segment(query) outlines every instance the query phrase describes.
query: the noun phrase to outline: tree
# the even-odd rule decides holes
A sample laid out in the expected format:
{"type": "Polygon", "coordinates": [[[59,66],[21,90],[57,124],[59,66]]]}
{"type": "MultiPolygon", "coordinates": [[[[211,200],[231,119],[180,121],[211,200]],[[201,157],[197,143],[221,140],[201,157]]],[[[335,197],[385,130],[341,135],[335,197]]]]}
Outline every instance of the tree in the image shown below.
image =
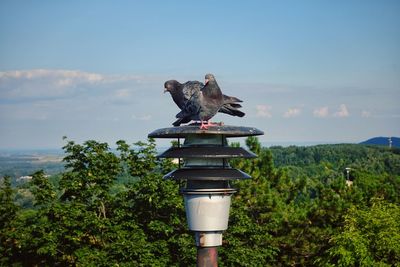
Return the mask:
{"type": "Polygon", "coordinates": [[[48,179],[45,175],[43,170],[41,170],[36,172],[32,175],[32,178],[31,185],[30,189],[34,196],[35,200],[34,206],[35,205],[36,206],[45,205],[52,201],[56,199],[56,194],[55,190],[52,185],[48,179]]]}
{"type": "Polygon", "coordinates": [[[9,226],[10,222],[14,219],[16,215],[18,210],[18,206],[14,204],[14,193],[15,193],[11,186],[11,179],[9,176],[5,176],[2,180],[0,184],[0,229],[4,229],[9,226]]]}
{"type": "Polygon", "coordinates": [[[10,253],[10,246],[12,246],[13,240],[9,238],[9,234],[12,230],[13,227],[12,224],[16,217],[19,209],[17,205],[13,202],[14,195],[14,191],[11,186],[11,179],[9,176],[5,176],[0,182],[0,243],[0,255],[4,255],[0,259],[0,265],[5,265],[8,259],[7,255],[11,254],[10,253]]]}
{"type": "Polygon", "coordinates": [[[109,196],[109,191],[114,182],[115,182],[120,171],[120,160],[115,154],[111,152],[107,144],[91,140],[86,142],[82,145],[76,144],[71,140],[63,148],[67,155],[64,159],[66,163],[67,172],[63,173],[60,183],[60,188],[63,192],[61,199],[65,201],[74,200],[86,205],[90,209],[97,210],[99,216],[107,217],[106,205],[110,201],[109,196]]]}
{"type": "Polygon", "coordinates": [[[149,138],[148,143],[140,142],[135,143],[133,149],[123,141],[117,142],[121,157],[131,176],[136,179],[136,182],[129,184],[126,191],[122,192],[118,197],[120,202],[118,202],[114,210],[122,210],[128,216],[127,219],[137,222],[139,226],[146,234],[146,240],[155,256],[153,257],[161,262],[157,265],[166,265],[171,266],[175,265],[186,266],[194,262],[195,250],[193,245],[194,239],[188,230],[185,218],[185,213],[182,196],[179,193],[179,186],[176,182],[162,179],[163,176],[177,166],[168,159],[160,160],[156,158],[155,141],[149,138]]]}
{"type": "MultiPolygon", "coordinates": [[[[234,167],[249,173],[253,179],[233,182],[233,186],[239,190],[233,195],[229,227],[224,234],[224,244],[219,250],[220,266],[346,266],[367,264],[381,266],[395,265],[399,260],[399,214],[400,176],[397,170],[399,155],[386,150],[379,150],[355,146],[320,146],[309,148],[290,147],[269,149],[262,147],[257,138],[251,137],[246,140],[247,147],[259,156],[255,160],[235,159],[229,163],[234,167]],[[346,186],[342,167],[352,162],[353,187],[346,186]],[[286,162],[284,167],[273,162],[286,162]],[[373,172],[368,164],[376,168],[373,172]]],[[[1,221],[0,238],[1,266],[193,266],[196,254],[193,235],[187,228],[183,200],[179,192],[180,184],[163,179],[163,175],[177,167],[172,161],[157,159],[154,139],[129,145],[124,141],[117,141],[117,151],[112,151],[107,144],[91,140],[80,144],[70,141],[64,146],[66,169],[61,175],[60,182],[51,182],[42,170],[34,173],[32,182],[24,186],[34,197],[34,205],[21,209],[14,202],[14,190],[6,177],[0,186],[0,217],[1,221]]]]}
{"type": "Polygon", "coordinates": [[[349,209],[345,217],[345,222],[342,231],[332,237],[330,242],[334,245],[328,251],[328,258],[326,264],[330,266],[400,266],[400,206],[375,198],[372,202],[372,206],[367,208],[361,209],[355,206],[349,209]]]}

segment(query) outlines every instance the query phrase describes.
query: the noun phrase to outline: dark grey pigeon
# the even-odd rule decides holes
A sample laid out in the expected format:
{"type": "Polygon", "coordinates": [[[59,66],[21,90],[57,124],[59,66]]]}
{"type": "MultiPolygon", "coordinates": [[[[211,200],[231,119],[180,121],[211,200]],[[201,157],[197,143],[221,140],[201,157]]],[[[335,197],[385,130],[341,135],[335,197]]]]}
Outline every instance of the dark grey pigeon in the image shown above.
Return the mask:
{"type": "MultiPolygon", "coordinates": [[[[187,102],[192,96],[194,94],[200,91],[204,86],[204,84],[198,81],[189,81],[183,84],[182,84],[175,80],[169,80],[164,83],[164,92],[170,92],[173,100],[180,109],[183,110],[187,102]]],[[[243,101],[235,97],[223,95],[223,104],[219,111],[219,112],[227,114],[234,116],[242,117],[246,114],[241,111],[237,109],[242,107],[237,103],[243,101]]]]}
{"type": "MultiPolygon", "coordinates": [[[[199,90],[195,90],[188,100],[186,101],[185,105],[182,109],[176,116],[178,119],[173,124],[174,126],[178,126],[182,123],[186,123],[192,120],[201,121],[200,129],[207,129],[208,127],[213,125],[209,121],[222,107],[224,104],[224,98],[222,93],[216,81],[214,76],[211,74],[207,74],[205,77],[205,83],[204,87],[199,90]]],[[[178,103],[182,103],[177,99],[175,102],[178,103]]]]}
{"type": "Polygon", "coordinates": [[[176,104],[181,110],[185,107],[186,103],[191,97],[195,92],[199,92],[204,86],[204,84],[200,82],[196,81],[189,81],[183,84],[182,84],[175,80],[169,80],[164,83],[164,92],[169,92],[171,95],[173,100],[176,104]]]}

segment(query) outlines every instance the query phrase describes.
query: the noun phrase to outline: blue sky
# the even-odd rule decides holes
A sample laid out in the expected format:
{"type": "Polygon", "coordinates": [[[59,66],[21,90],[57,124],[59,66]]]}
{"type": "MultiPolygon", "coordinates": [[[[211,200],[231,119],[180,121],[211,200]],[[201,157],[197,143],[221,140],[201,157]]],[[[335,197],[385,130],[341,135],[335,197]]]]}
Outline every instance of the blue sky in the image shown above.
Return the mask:
{"type": "Polygon", "coordinates": [[[163,82],[172,78],[181,81],[203,80],[205,73],[214,73],[223,92],[241,98],[246,116],[240,119],[218,114],[213,120],[233,125],[254,126],[267,133],[259,139],[266,143],[309,142],[358,142],[373,136],[400,136],[400,1],[390,1],[185,1],[36,1],[2,0],[0,4],[0,149],[19,148],[60,148],[63,144],[62,135],[79,142],[94,139],[112,144],[121,139],[133,142],[145,139],[148,133],[156,129],[170,126],[178,110],[168,95],[163,93],[163,82]]]}

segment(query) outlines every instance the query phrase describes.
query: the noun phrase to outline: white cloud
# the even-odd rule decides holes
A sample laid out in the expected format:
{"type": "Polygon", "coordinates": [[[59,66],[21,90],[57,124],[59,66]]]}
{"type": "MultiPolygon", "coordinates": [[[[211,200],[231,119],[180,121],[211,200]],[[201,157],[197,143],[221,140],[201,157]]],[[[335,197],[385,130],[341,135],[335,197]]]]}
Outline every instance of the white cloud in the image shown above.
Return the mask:
{"type": "Polygon", "coordinates": [[[60,70],[39,69],[20,71],[19,70],[3,72],[0,72],[0,80],[7,79],[28,79],[28,80],[44,78],[52,77],[68,79],[79,80],[85,80],[94,83],[103,80],[103,76],[99,74],[94,73],[90,73],[74,70],[60,70]]]}
{"type": "Polygon", "coordinates": [[[347,108],[345,104],[341,104],[339,107],[339,110],[332,115],[335,117],[340,117],[338,118],[348,117],[350,115],[347,108]]]}
{"type": "Polygon", "coordinates": [[[104,77],[99,74],[76,71],[64,70],[48,70],[38,69],[36,70],[0,72],[0,98],[8,100],[33,100],[38,99],[61,98],[69,97],[95,86],[103,81],[104,77]]]}
{"type": "Polygon", "coordinates": [[[115,92],[111,94],[107,100],[106,99],[106,104],[124,105],[128,105],[133,103],[135,100],[135,89],[131,88],[123,88],[121,89],[115,90],[115,92]]]}
{"type": "Polygon", "coordinates": [[[366,118],[370,118],[371,116],[371,112],[369,111],[363,110],[361,113],[361,117],[366,118]]]}
{"type": "MultiPolygon", "coordinates": [[[[127,96],[132,89],[140,84],[143,87],[146,82],[155,82],[155,77],[146,77],[130,75],[105,75],[73,70],[57,70],[35,69],[34,70],[20,71],[19,70],[13,71],[0,72],[0,98],[4,100],[19,101],[24,101],[46,99],[56,99],[74,97],[83,95],[87,93],[92,94],[104,90],[119,98],[123,98],[127,96]]],[[[162,84],[162,80],[156,82],[162,84]]]]}
{"type": "Polygon", "coordinates": [[[272,108],[271,106],[267,105],[257,105],[256,108],[257,111],[256,116],[259,117],[271,118],[272,116],[271,112],[272,108]]]}
{"type": "Polygon", "coordinates": [[[328,117],[329,113],[329,108],[326,106],[322,107],[321,107],[314,110],[313,113],[314,117],[323,118],[324,118],[328,117]]]}
{"type": "Polygon", "coordinates": [[[283,115],[283,117],[287,118],[291,118],[299,116],[301,112],[301,109],[297,108],[288,108],[290,109],[286,111],[283,115]]]}
{"type": "Polygon", "coordinates": [[[149,121],[152,117],[151,115],[147,114],[138,116],[134,114],[132,116],[133,121],[134,120],[145,121],[149,121]]]}
{"type": "Polygon", "coordinates": [[[164,77],[154,76],[119,75],[106,75],[79,71],[61,70],[28,70],[26,71],[12,71],[0,72],[0,126],[6,122],[19,121],[40,121],[55,122],[66,121],[70,122],[83,121],[91,121],[95,123],[102,120],[114,122],[116,117],[121,121],[128,121],[133,119],[144,121],[153,119],[146,111],[155,106],[162,106],[168,103],[173,107],[173,102],[162,93],[164,77]],[[130,113],[138,116],[131,117],[130,113]]]}
{"type": "Polygon", "coordinates": [[[115,92],[115,97],[119,98],[123,98],[130,97],[131,95],[131,90],[129,89],[120,89],[115,92]]]}

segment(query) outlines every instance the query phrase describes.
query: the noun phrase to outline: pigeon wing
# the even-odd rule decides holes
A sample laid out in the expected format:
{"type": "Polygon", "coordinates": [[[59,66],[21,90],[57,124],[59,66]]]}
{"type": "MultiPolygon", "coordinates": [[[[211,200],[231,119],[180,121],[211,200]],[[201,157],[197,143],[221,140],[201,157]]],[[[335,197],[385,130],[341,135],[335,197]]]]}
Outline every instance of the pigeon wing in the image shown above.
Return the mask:
{"type": "Polygon", "coordinates": [[[182,123],[186,123],[191,121],[192,120],[198,120],[199,118],[199,113],[201,108],[200,97],[201,92],[199,91],[193,91],[192,95],[191,96],[186,103],[185,107],[176,115],[177,120],[173,123],[174,126],[178,126],[182,123]]]}
{"type": "Polygon", "coordinates": [[[183,89],[182,90],[185,100],[186,101],[187,101],[192,98],[192,97],[194,94],[198,94],[203,86],[204,86],[203,83],[202,83],[198,81],[188,81],[183,85],[183,89]]]}

